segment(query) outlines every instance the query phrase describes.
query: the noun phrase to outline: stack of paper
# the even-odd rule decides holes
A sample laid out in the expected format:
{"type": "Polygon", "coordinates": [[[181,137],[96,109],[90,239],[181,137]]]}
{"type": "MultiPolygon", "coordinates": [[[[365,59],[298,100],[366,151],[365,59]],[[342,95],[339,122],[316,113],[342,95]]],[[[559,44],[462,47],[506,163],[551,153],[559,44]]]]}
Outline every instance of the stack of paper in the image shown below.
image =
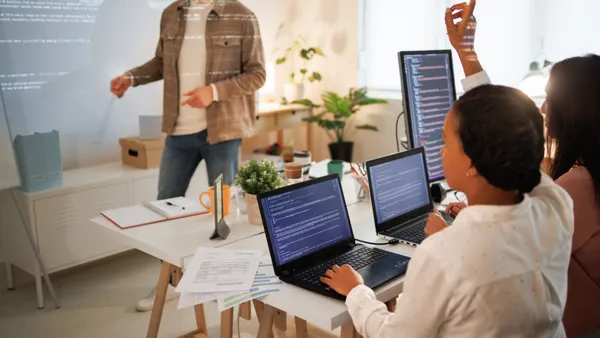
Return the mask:
{"type": "Polygon", "coordinates": [[[249,250],[231,250],[198,248],[189,266],[184,273],[183,277],[176,289],[176,291],[181,293],[178,308],[189,307],[211,301],[217,301],[221,311],[232,307],[247,301],[279,290],[280,281],[273,273],[270,257],[263,257],[261,251],[249,250]]]}

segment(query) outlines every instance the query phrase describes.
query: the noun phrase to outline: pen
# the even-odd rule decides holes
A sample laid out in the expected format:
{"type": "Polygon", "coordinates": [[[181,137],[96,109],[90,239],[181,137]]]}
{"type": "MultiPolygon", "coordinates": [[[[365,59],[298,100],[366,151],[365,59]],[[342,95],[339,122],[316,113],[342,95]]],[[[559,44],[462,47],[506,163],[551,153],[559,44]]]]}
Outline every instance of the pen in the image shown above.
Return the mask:
{"type": "MultiPolygon", "coordinates": [[[[181,207],[179,206],[178,206],[172,203],[167,201],[166,204],[170,206],[177,207],[181,207]]],[[[181,206],[182,209],[185,210],[185,207],[181,206]]]]}

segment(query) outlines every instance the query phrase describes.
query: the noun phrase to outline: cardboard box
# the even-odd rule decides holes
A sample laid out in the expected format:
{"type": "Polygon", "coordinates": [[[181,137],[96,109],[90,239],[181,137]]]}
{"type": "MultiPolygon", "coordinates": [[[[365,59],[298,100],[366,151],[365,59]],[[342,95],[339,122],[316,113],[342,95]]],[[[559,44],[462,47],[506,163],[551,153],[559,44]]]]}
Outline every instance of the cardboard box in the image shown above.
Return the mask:
{"type": "Polygon", "coordinates": [[[165,141],[164,139],[146,140],[142,140],[138,137],[131,137],[127,138],[121,138],[119,142],[121,146],[122,164],[144,169],[150,169],[159,167],[165,141]]]}

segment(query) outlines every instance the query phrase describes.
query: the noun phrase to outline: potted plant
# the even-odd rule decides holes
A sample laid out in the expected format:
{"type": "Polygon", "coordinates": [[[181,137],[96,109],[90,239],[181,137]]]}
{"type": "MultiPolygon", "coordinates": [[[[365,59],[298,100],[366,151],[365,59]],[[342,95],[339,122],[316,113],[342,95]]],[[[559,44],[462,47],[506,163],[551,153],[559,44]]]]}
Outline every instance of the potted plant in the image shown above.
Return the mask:
{"type": "Polygon", "coordinates": [[[295,100],[300,100],[304,98],[304,84],[306,80],[312,83],[316,81],[321,81],[322,77],[320,73],[316,71],[312,71],[308,69],[308,62],[314,59],[315,56],[325,56],[319,47],[306,47],[306,41],[301,35],[295,40],[293,41],[292,45],[286,48],[281,56],[276,59],[276,65],[282,65],[291,60],[293,61],[295,56],[299,57],[302,61],[302,65],[300,69],[291,71],[287,81],[284,85],[284,96],[285,102],[291,102],[295,100]]]}
{"type": "Polygon", "coordinates": [[[249,222],[255,225],[262,225],[262,220],[259,209],[257,199],[258,194],[270,191],[282,187],[284,183],[274,163],[269,160],[263,160],[259,161],[253,160],[242,165],[239,170],[235,181],[235,185],[241,188],[245,193],[246,208],[249,222]]]}
{"type": "MultiPolygon", "coordinates": [[[[351,88],[347,96],[342,97],[334,92],[326,92],[322,94],[321,98],[323,102],[322,106],[314,104],[311,100],[305,99],[293,102],[321,110],[318,114],[304,119],[304,121],[317,124],[324,129],[332,141],[329,145],[330,152],[332,160],[339,160],[348,162],[352,162],[353,148],[354,143],[347,140],[350,135],[349,131],[352,125],[352,118],[363,106],[377,104],[387,104],[386,100],[370,98],[367,95],[367,88],[361,88],[357,89],[351,88]]],[[[354,129],[378,131],[377,127],[367,124],[355,125],[354,129]]]]}

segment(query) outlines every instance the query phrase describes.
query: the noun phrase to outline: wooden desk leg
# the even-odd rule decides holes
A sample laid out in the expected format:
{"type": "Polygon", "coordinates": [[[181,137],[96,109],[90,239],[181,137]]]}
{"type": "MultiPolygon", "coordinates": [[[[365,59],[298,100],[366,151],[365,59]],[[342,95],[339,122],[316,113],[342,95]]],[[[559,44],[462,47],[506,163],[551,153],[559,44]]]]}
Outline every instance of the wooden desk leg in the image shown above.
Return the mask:
{"type": "MultiPolygon", "coordinates": [[[[264,303],[257,300],[253,300],[252,302],[253,302],[257,316],[259,321],[259,325],[260,325],[265,309],[265,305],[264,303]]],[[[266,337],[269,338],[273,338],[274,336],[272,328],[271,328],[268,333],[266,337]]]]}
{"type": "Polygon", "coordinates": [[[166,298],[169,280],[173,266],[169,263],[163,261],[158,281],[156,293],[152,311],[149,325],[147,333],[147,338],[157,338],[166,298]]]}
{"type": "Polygon", "coordinates": [[[198,329],[197,334],[201,335],[208,336],[208,332],[205,315],[203,304],[199,304],[194,306],[195,317],[198,329]]]}
{"type": "Polygon", "coordinates": [[[361,337],[356,330],[352,322],[350,322],[342,326],[341,333],[341,338],[357,338],[361,337]]]}
{"type": "Polygon", "coordinates": [[[240,313],[240,317],[246,320],[251,320],[252,317],[251,312],[251,302],[250,301],[240,304],[239,309],[240,313]]]}
{"type": "Polygon", "coordinates": [[[233,336],[233,320],[234,310],[235,309],[231,308],[221,312],[221,320],[220,337],[223,338],[232,338],[233,336]]]}
{"type": "Polygon", "coordinates": [[[182,272],[181,268],[177,267],[174,267],[172,274],[172,280],[174,285],[177,286],[181,280],[182,276],[182,272]]]}
{"type": "Polygon", "coordinates": [[[285,332],[286,330],[287,332],[287,314],[285,311],[277,310],[276,316],[275,319],[275,327],[280,330],[285,332]]]}
{"type": "Polygon", "coordinates": [[[296,335],[297,338],[308,338],[308,329],[307,322],[299,317],[295,317],[296,335]]]}
{"type": "Polygon", "coordinates": [[[385,303],[387,308],[389,312],[395,312],[396,309],[397,299],[395,298],[385,303]]]}
{"type": "Polygon", "coordinates": [[[260,318],[259,325],[259,330],[257,338],[269,338],[273,337],[273,330],[272,330],[275,319],[277,313],[276,309],[270,306],[265,304],[264,307],[263,312],[260,318]]]}

